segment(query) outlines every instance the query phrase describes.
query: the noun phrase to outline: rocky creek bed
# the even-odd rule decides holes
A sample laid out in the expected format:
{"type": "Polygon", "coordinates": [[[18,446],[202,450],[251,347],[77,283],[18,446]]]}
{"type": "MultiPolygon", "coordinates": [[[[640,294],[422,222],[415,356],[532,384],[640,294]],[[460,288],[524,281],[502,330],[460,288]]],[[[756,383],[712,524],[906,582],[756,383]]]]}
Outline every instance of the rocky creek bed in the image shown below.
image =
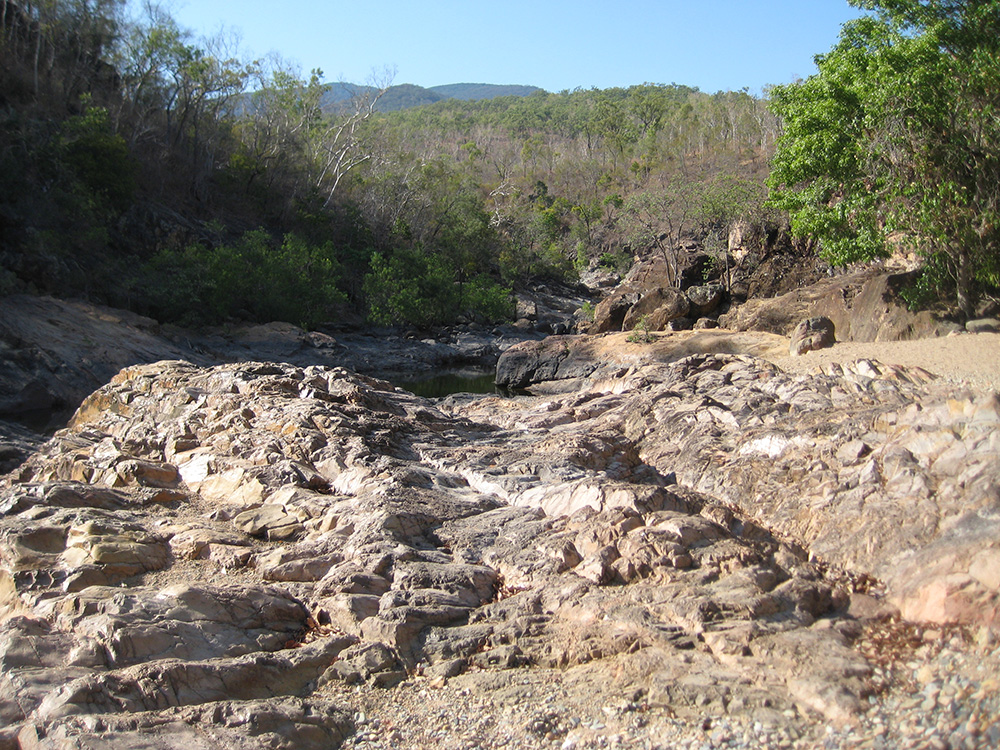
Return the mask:
{"type": "Polygon", "coordinates": [[[0,748],[635,747],[995,747],[1000,733],[1000,593],[1000,398],[933,378],[925,371],[863,360],[795,374],[746,354],[697,353],[669,362],[639,362],[580,379],[563,393],[514,399],[454,397],[431,401],[346,369],[275,363],[237,363],[206,367],[176,360],[126,368],[84,401],[71,422],[0,483],[0,748]]]}

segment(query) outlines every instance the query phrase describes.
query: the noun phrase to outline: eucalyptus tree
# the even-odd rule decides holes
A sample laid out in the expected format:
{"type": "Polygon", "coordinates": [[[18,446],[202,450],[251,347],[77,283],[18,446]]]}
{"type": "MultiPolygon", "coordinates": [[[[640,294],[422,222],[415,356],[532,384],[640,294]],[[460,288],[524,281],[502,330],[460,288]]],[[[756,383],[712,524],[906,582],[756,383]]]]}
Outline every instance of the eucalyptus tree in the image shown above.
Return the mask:
{"type": "MultiPolygon", "coordinates": [[[[378,102],[392,84],[395,73],[395,69],[387,68],[380,72],[373,72],[367,85],[350,87],[350,96],[347,104],[328,114],[315,109],[305,136],[314,188],[322,197],[324,208],[330,205],[341,182],[348,173],[374,156],[374,142],[372,130],[364,127],[375,113],[378,102]]],[[[316,81],[311,81],[309,85],[314,86],[316,81]]]]}
{"type": "Polygon", "coordinates": [[[658,189],[651,189],[634,193],[624,200],[620,220],[627,239],[633,250],[640,252],[653,247],[664,260],[667,280],[670,285],[678,286],[681,282],[678,269],[679,249],[682,239],[698,228],[702,216],[705,188],[703,183],[678,177],[658,189]]]}

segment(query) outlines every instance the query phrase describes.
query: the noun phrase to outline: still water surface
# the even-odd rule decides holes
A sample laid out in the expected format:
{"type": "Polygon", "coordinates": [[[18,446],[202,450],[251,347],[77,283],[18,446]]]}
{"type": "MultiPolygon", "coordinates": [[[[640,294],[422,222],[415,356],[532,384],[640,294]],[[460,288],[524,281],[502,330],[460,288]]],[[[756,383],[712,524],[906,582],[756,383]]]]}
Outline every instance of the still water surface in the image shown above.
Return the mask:
{"type": "Polygon", "coordinates": [[[494,383],[495,375],[494,370],[482,372],[463,371],[459,372],[448,372],[417,380],[396,382],[399,386],[419,396],[427,398],[440,398],[456,393],[475,393],[479,394],[500,393],[494,383]]]}

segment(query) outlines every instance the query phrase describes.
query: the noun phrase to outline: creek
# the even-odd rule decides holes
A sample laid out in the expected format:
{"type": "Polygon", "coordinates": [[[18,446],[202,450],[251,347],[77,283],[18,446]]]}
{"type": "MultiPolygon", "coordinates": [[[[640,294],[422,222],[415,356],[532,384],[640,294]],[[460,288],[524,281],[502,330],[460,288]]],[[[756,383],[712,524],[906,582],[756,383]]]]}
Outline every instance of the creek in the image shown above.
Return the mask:
{"type": "Polygon", "coordinates": [[[457,393],[491,394],[504,392],[495,385],[495,370],[466,370],[441,372],[435,375],[410,380],[398,379],[393,380],[394,384],[424,398],[440,398],[457,393]]]}

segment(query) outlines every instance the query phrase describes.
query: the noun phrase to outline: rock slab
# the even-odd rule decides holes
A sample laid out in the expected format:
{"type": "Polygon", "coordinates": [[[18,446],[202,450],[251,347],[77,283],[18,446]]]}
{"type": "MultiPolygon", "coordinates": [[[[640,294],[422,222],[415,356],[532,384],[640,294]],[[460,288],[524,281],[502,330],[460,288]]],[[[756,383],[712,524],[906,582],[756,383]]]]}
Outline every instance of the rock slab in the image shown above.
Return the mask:
{"type": "MultiPolygon", "coordinates": [[[[868,361],[811,375],[790,375],[748,355],[694,354],[672,362],[620,364],[554,396],[429,400],[340,368],[260,362],[203,367],[181,360],[127,367],[83,402],[74,419],[0,483],[0,709],[1,741],[15,747],[234,747],[319,748],[354,742],[367,721],[340,706],[363,690],[397,690],[415,681],[558,670],[575,695],[630,694],[696,733],[709,714],[751,727],[765,716],[793,736],[823,741],[828,726],[848,728],[864,720],[882,667],[860,647],[869,628],[897,614],[995,631],[1000,593],[995,575],[1000,434],[1000,403],[994,395],[945,391],[922,375],[868,361]]],[[[558,729],[539,716],[541,736],[558,729]]]]}

